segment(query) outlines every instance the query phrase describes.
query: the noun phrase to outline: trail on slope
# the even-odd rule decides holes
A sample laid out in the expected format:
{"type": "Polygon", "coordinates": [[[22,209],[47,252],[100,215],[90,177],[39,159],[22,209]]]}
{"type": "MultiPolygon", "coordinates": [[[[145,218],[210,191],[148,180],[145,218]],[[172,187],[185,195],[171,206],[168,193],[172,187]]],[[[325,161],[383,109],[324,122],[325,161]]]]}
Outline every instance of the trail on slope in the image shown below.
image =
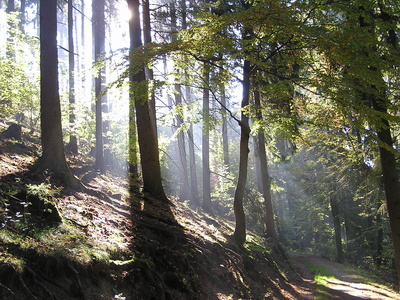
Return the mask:
{"type": "MultiPolygon", "coordinates": [[[[400,295],[389,288],[374,282],[371,278],[362,274],[360,270],[352,270],[339,263],[333,262],[323,258],[311,255],[292,255],[293,260],[298,267],[304,278],[309,280],[313,280],[314,276],[313,272],[308,269],[307,265],[312,265],[318,268],[324,268],[330,270],[333,276],[324,278],[325,283],[323,287],[317,288],[316,295],[316,299],[342,299],[346,300],[359,299],[371,299],[375,300],[400,299],[400,295]]],[[[316,282],[316,287],[319,285],[316,282]]]]}

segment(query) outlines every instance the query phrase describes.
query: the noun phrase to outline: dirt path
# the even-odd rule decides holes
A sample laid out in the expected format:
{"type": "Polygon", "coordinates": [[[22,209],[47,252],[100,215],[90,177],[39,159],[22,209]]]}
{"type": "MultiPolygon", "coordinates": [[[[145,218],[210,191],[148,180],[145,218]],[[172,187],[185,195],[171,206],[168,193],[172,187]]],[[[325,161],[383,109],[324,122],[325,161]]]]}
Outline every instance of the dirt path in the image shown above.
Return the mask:
{"type": "Polygon", "coordinates": [[[310,264],[316,267],[329,269],[332,273],[334,277],[328,277],[323,279],[325,283],[322,285],[318,283],[315,283],[316,290],[315,295],[316,299],[346,299],[371,299],[375,300],[400,299],[400,295],[386,287],[372,282],[370,278],[364,277],[360,272],[346,268],[342,265],[322,258],[310,255],[292,255],[293,260],[299,269],[305,280],[313,281],[314,274],[309,270],[305,264],[310,264]]]}

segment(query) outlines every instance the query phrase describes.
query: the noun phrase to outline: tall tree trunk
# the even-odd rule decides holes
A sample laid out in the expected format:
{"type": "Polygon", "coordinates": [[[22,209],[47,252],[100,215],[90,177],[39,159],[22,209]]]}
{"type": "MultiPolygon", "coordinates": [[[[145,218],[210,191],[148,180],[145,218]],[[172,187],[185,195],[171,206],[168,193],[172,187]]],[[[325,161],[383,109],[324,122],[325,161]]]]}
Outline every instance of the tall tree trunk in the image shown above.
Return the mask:
{"type": "MultiPolygon", "coordinates": [[[[379,151],[382,168],[383,180],[385,191],[388,212],[394,250],[396,268],[399,279],[398,283],[400,287],[400,208],[400,188],[398,172],[396,166],[397,164],[393,147],[393,139],[391,133],[389,122],[385,119],[381,118],[381,125],[377,132],[378,139],[382,142],[379,145],[379,151]]],[[[387,115],[386,101],[372,97],[372,104],[374,109],[382,115],[387,115]]]]}
{"type": "MultiPolygon", "coordinates": [[[[14,60],[15,60],[15,34],[13,30],[10,30],[13,25],[14,27],[14,23],[12,21],[8,21],[8,26],[9,30],[7,36],[6,50],[6,54],[7,58],[14,60]]],[[[15,1],[13,0],[8,0],[7,4],[6,13],[9,14],[15,12],[15,1]]]]}
{"type": "Polygon", "coordinates": [[[382,265],[383,244],[383,227],[382,229],[383,224],[381,214],[378,212],[376,216],[376,228],[377,226],[376,234],[376,250],[375,248],[376,253],[374,257],[375,264],[379,267],[382,265]]]}
{"type": "Polygon", "coordinates": [[[261,164],[259,156],[259,144],[260,144],[258,135],[257,135],[253,137],[254,147],[254,163],[255,167],[256,183],[257,188],[260,193],[263,194],[263,187],[261,169],[261,164]]]}
{"type": "Polygon", "coordinates": [[[10,13],[15,11],[15,0],[8,0],[7,2],[7,6],[6,13],[10,13]]]}
{"type": "Polygon", "coordinates": [[[243,87],[241,107],[242,108],[240,126],[240,141],[239,150],[240,152],[238,180],[234,196],[234,200],[235,230],[233,236],[236,241],[239,245],[243,245],[246,240],[246,228],[245,215],[243,206],[243,202],[247,178],[248,161],[249,153],[249,147],[248,147],[250,135],[249,118],[244,110],[249,105],[250,91],[250,80],[251,66],[249,61],[245,59],[243,67],[243,80],[242,87],[243,87]]]}
{"type": "MultiPolygon", "coordinates": [[[[194,132],[193,127],[193,122],[190,121],[190,123],[188,131],[188,144],[189,158],[190,180],[191,201],[192,205],[196,206],[200,206],[199,199],[198,185],[197,174],[196,160],[195,151],[194,132]]],[[[188,86],[186,86],[186,101],[190,103],[191,101],[191,88],[188,86]]]]}
{"type": "MultiPolygon", "coordinates": [[[[372,108],[377,112],[378,121],[375,125],[377,133],[379,151],[387,206],[394,250],[395,263],[398,277],[398,285],[400,288],[400,192],[399,175],[397,169],[397,164],[393,146],[394,141],[392,137],[391,128],[388,120],[385,116],[389,116],[388,109],[387,91],[382,87],[386,86],[383,80],[382,72],[375,66],[368,66],[368,70],[371,71],[377,84],[371,84],[368,91],[363,90],[359,92],[367,102],[372,104],[372,108]]],[[[359,26],[367,30],[376,41],[376,44],[370,50],[366,45],[363,53],[367,58],[370,51],[376,51],[376,46],[379,42],[375,36],[375,31],[374,24],[364,18],[365,9],[362,5],[359,9],[360,13],[358,20],[359,26]]],[[[398,42],[397,35],[393,33],[390,29],[388,33],[389,38],[388,43],[394,50],[398,51],[398,42]]]]}
{"type": "Polygon", "coordinates": [[[136,114],[138,138],[144,190],[150,193],[162,201],[168,202],[162,184],[158,145],[156,131],[152,127],[152,123],[150,115],[150,109],[148,101],[148,88],[145,76],[145,71],[143,66],[134,66],[134,51],[139,51],[142,45],[141,34],[141,27],[139,9],[139,0],[127,0],[128,5],[133,17],[129,20],[130,42],[130,48],[131,52],[130,61],[131,64],[130,71],[131,90],[133,94],[136,114]]]}
{"type": "MultiPolygon", "coordinates": [[[[258,145],[257,145],[259,164],[260,162],[259,169],[261,178],[262,192],[264,200],[265,210],[265,235],[267,238],[271,238],[276,241],[278,240],[278,236],[275,228],[272,202],[271,191],[271,183],[269,174],[268,169],[268,162],[265,147],[265,138],[263,130],[259,130],[257,135],[257,139],[258,145]]],[[[257,87],[254,92],[254,99],[256,110],[257,110],[256,117],[259,122],[261,122],[263,118],[262,116],[261,105],[260,93],[257,87]]]]}
{"type": "Polygon", "coordinates": [[[229,169],[230,164],[229,157],[229,149],[228,128],[227,115],[226,104],[227,106],[226,100],[225,85],[221,84],[220,88],[221,98],[221,102],[222,110],[221,108],[222,116],[222,133],[223,153],[224,165],[229,169]]]}
{"type": "MultiPolygon", "coordinates": [[[[102,78],[104,75],[104,68],[100,68],[99,72],[95,78],[95,99],[96,103],[95,107],[96,123],[96,140],[95,165],[96,169],[103,173],[105,172],[104,155],[103,135],[102,104],[103,100],[102,91],[102,78]]],[[[105,49],[105,0],[95,0],[92,5],[92,11],[94,46],[94,55],[96,63],[103,63],[102,60],[104,59],[105,49]]]]}
{"type": "Polygon", "coordinates": [[[75,65],[74,44],[74,40],[73,31],[74,27],[73,10],[73,0],[68,0],[68,30],[69,62],[69,100],[70,106],[69,111],[70,135],[69,146],[68,144],[69,149],[72,153],[77,154],[78,152],[77,138],[75,132],[75,118],[74,109],[75,101],[75,65]]]}
{"type": "MultiPolygon", "coordinates": [[[[85,20],[85,0],[81,0],[81,2],[80,9],[82,13],[81,16],[80,37],[80,43],[79,52],[78,50],[79,55],[78,58],[80,58],[80,66],[81,70],[85,70],[86,68],[85,55],[86,57],[85,48],[85,20]]],[[[85,91],[86,83],[86,77],[84,73],[80,71],[81,77],[81,86],[83,91],[85,91]]]]}
{"type": "MultiPolygon", "coordinates": [[[[188,133],[187,131],[188,139],[189,164],[190,176],[190,198],[191,204],[195,206],[199,206],[198,185],[196,168],[195,149],[194,137],[193,122],[190,120],[188,120],[189,124],[188,133]]],[[[182,18],[182,28],[183,30],[187,29],[187,19],[186,0],[180,0],[180,7],[182,18]]],[[[184,75],[186,80],[185,95],[185,99],[186,103],[191,103],[191,89],[189,85],[189,76],[186,70],[184,75]]]]}
{"type": "Polygon", "coordinates": [[[19,26],[22,33],[26,32],[25,31],[25,26],[26,20],[25,16],[26,10],[26,0],[20,0],[20,21],[19,26]]]}
{"type": "Polygon", "coordinates": [[[181,89],[181,84],[174,84],[175,92],[175,104],[178,109],[178,113],[176,115],[176,123],[178,131],[177,135],[178,145],[179,159],[180,177],[179,181],[180,189],[180,200],[189,200],[189,184],[187,162],[186,147],[184,130],[182,129],[183,123],[183,113],[181,89]]]}
{"type": "Polygon", "coordinates": [[[64,181],[64,184],[74,187],[78,187],[78,182],[69,169],[66,161],[62,134],[61,115],[61,110],[59,93],[58,72],[57,35],[57,0],[46,0],[40,2],[40,75],[41,79],[40,84],[40,110],[42,154],[38,162],[38,167],[42,169],[47,169],[53,172],[64,181]]]}
{"type": "MultiPolygon", "coordinates": [[[[179,197],[181,200],[185,200],[189,199],[189,183],[187,167],[186,142],[185,144],[185,132],[182,127],[184,118],[183,113],[183,109],[182,94],[181,85],[182,84],[178,83],[180,75],[180,70],[176,65],[175,69],[176,75],[174,87],[174,93],[175,105],[177,113],[176,112],[175,118],[176,122],[178,147],[179,161],[178,165],[179,167],[179,197]]],[[[175,3],[171,2],[170,5],[171,27],[172,32],[177,32],[177,19],[176,12],[175,3]]],[[[176,40],[176,34],[174,33],[171,38],[172,40],[176,40]]]]}
{"type": "Polygon", "coordinates": [[[335,196],[330,196],[329,201],[330,199],[330,204],[333,221],[334,228],[335,242],[337,254],[336,259],[337,262],[342,263],[343,261],[343,250],[342,243],[341,230],[341,226],[339,212],[339,205],[334,197],[335,196]]]}
{"type": "MultiPolygon", "coordinates": [[[[152,42],[151,33],[151,28],[150,7],[150,3],[149,5],[150,0],[143,0],[143,31],[144,45],[148,44],[152,42]]],[[[150,91],[149,108],[150,106],[150,115],[154,130],[157,130],[156,113],[156,103],[155,99],[154,88],[151,88],[150,91]]],[[[146,76],[148,81],[153,85],[154,79],[153,69],[150,67],[146,67],[146,76]]],[[[158,144],[158,139],[157,142],[158,144]]]]}
{"type": "Polygon", "coordinates": [[[203,168],[202,172],[203,182],[203,204],[202,206],[205,211],[211,213],[212,211],[210,177],[210,159],[209,155],[210,151],[209,135],[210,127],[210,114],[209,110],[210,110],[209,104],[210,106],[209,91],[210,69],[209,65],[205,64],[203,68],[203,79],[204,83],[203,94],[203,124],[202,147],[202,160],[203,168]]]}

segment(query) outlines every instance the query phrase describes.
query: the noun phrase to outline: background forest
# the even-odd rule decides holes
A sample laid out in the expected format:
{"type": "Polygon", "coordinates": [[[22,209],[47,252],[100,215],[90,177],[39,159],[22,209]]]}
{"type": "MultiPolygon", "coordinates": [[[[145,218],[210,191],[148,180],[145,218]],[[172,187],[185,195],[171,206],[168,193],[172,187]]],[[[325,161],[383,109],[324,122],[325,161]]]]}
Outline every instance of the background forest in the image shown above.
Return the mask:
{"type": "MultiPolygon", "coordinates": [[[[55,84],[43,80],[43,62],[47,61],[58,70],[57,91],[61,106],[62,140],[69,161],[90,163],[99,174],[113,173],[133,181],[143,181],[143,189],[163,201],[167,196],[220,219],[235,222],[234,239],[240,245],[246,242],[246,233],[252,232],[283,245],[288,251],[312,253],[340,262],[348,262],[370,269],[381,268],[394,273],[400,271],[400,209],[398,145],[399,125],[399,68],[400,62],[399,33],[400,3],[390,0],[368,1],[282,1],[246,0],[236,1],[146,0],[140,1],[79,0],[57,1],[57,61],[43,55],[45,30],[40,28],[39,0],[2,0],[0,4],[0,114],[3,124],[19,124],[27,136],[41,136],[44,158],[46,153],[43,132],[44,107],[55,107],[43,101],[43,91],[55,84]]],[[[48,118],[48,128],[54,128],[53,118],[48,118]]]]}

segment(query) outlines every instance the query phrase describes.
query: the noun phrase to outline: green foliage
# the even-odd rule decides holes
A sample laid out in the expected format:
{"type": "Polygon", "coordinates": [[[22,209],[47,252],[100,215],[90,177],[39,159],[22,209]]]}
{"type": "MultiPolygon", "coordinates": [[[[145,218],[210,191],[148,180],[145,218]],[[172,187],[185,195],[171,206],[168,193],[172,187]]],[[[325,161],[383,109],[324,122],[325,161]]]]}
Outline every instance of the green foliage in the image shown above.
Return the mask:
{"type": "Polygon", "coordinates": [[[17,121],[29,127],[32,132],[37,129],[39,114],[39,91],[38,58],[39,56],[37,40],[21,32],[18,25],[18,20],[16,16],[12,14],[7,16],[8,20],[7,27],[4,31],[8,32],[7,49],[6,55],[0,57],[0,114],[4,117],[16,116],[17,121]]]}

